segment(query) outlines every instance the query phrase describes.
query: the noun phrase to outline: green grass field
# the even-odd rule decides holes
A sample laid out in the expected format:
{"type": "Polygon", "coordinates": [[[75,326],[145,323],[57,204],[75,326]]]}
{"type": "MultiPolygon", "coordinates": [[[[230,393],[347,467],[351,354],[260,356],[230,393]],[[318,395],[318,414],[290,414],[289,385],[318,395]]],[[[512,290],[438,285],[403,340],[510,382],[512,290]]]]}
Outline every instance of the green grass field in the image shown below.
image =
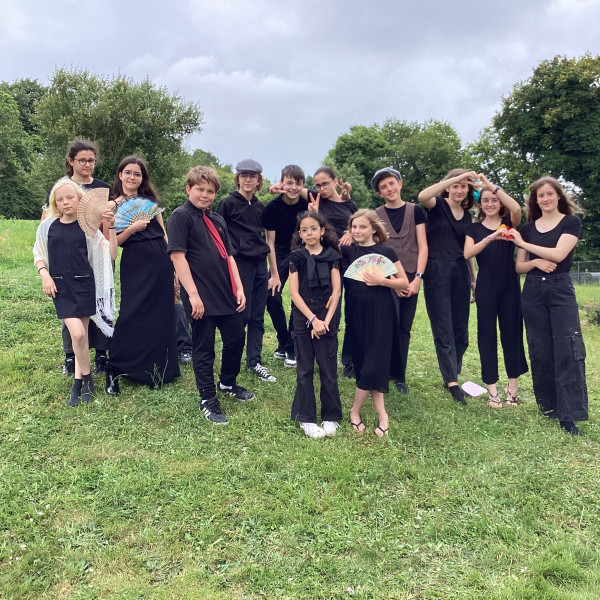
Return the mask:
{"type": "MultiPolygon", "coordinates": [[[[600,471],[599,384],[600,328],[582,313],[590,395],[590,421],[581,425],[583,437],[572,438],[537,413],[529,376],[521,378],[522,406],[492,411],[481,397],[460,408],[442,388],[424,304],[421,297],[409,357],[410,395],[402,397],[395,390],[386,397],[391,429],[385,440],[372,435],[377,416],[371,404],[362,412],[369,431],[356,436],[346,420],[334,439],[310,440],[288,419],[296,374],[271,358],[276,344],[268,316],[263,361],[278,376],[277,384],[262,383],[243,372],[238,382],[256,392],[257,400],[244,404],[223,398],[222,405],[231,421],[227,427],[212,426],[199,411],[191,366],[184,368],[182,377],[159,392],[124,383],[119,398],[105,396],[100,378],[94,404],[71,409],[65,406],[71,382],[60,373],[62,361],[60,327],[51,301],[44,299],[31,257],[36,223],[0,220],[0,598],[5,599],[306,599],[595,599],[600,597],[600,471]]],[[[473,309],[464,380],[480,381],[473,309]]],[[[580,306],[600,304],[600,287],[577,288],[580,306]]],[[[353,400],[353,382],[339,378],[345,416],[353,400]]]]}

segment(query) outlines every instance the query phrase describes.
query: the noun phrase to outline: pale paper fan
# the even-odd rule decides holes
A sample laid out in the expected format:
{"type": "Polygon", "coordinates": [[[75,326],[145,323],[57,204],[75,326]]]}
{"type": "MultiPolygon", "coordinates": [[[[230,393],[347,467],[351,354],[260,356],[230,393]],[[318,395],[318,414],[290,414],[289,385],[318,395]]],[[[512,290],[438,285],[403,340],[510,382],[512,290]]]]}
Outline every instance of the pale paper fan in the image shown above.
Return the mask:
{"type": "Polygon", "coordinates": [[[397,270],[393,262],[386,257],[375,253],[371,253],[358,258],[351,263],[344,274],[345,277],[359,281],[364,281],[364,274],[368,272],[381,274],[385,277],[395,274],[397,270]]]}
{"type": "Polygon", "coordinates": [[[109,188],[95,188],[85,192],[79,203],[77,211],[77,219],[82,230],[90,237],[94,237],[102,222],[102,214],[107,208],[109,192],[109,188]]]}
{"type": "Polygon", "coordinates": [[[115,225],[117,232],[124,231],[130,225],[139,220],[151,220],[158,214],[164,211],[164,207],[162,207],[148,198],[142,197],[133,197],[122,202],[118,207],[115,218],[115,225]]]}

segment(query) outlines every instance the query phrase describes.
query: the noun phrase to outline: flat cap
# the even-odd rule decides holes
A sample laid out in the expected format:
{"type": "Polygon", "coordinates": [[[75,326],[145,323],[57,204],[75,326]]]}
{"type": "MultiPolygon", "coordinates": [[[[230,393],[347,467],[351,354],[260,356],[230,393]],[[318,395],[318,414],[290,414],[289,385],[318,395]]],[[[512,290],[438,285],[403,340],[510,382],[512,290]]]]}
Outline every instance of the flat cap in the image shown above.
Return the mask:
{"type": "Polygon", "coordinates": [[[377,171],[374,175],[371,181],[371,185],[374,191],[378,191],[379,182],[383,179],[391,176],[395,178],[399,181],[402,181],[402,177],[400,172],[390,167],[386,167],[377,171]]]}
{"type": "Polygon", "coordinates": [[[238,173],[242,172],[255,173],[260,174],[263,170],[262,166],[256,161],[252,159],[245,159],[237,163],[235,168],[238,173]]]}

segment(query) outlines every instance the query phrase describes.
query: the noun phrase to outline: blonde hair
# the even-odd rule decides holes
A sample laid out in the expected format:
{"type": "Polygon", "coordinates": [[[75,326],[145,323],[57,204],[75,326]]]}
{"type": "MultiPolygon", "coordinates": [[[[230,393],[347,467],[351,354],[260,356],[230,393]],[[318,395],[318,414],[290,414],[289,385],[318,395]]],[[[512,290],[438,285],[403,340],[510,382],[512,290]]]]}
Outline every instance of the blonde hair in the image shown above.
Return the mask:
{"type": "Polygon", "coordinates": [[[77,195],[79,200],[83,197],[84,191],[82,187],[68,177],[63,177],[54,184],[49,195],[49,216],[59,217],[63,214],[57,209],[55,194],[58,189],[65,186],[71,187],[77,195]]]}
{"type": "Polygon", "coordinates": [[[369,221],[374,231],[373,236],[374,243],[383,243],[388,239],[388,235],[386,231],[383,223],[375,211],[370,209],[360,209],[349,218],[348,229],[351,230],[352,224],[356,218],[363,217],[369,221]]]}

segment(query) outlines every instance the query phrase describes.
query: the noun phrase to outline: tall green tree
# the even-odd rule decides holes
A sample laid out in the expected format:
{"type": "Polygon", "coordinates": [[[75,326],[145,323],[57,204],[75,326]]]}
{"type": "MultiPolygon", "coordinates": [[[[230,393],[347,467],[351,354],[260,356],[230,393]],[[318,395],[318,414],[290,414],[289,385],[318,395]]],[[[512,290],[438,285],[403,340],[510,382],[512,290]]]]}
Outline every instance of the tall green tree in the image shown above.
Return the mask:
{"type": "Polygon", "coordinates": [[[7,92],[0,90],[0,215],[9,218],[29,219],[39,217],[43,200],[40,195],[40,190],[30,189],[28,182],[28,172],[31,168],[36,158],[31,138],[24,129],[17,104],[13,97],[7,92]]]}
{"type": "Polygon", "coordinates": [[[368,204],[374,206],[381,205],[381,201],[370,188],[370,180],[377,170],[387,166],[394,167],[403,174],[403,199],[415,200],[420,190],[443,177],[447,171],[461,165],[462,159],[461,143],[458,134],[449,124],[434,120],[429,120],[424,123],[409,122],[395,119],[389,119],[382,124],[374,124],[370,126],[352,126],[349,132],[338,137],[334,146],[328,153],[328,160],[332,161],[340,172],[351,168],[360,175],[360,180],[348,178],[353,186],[357,185],[361,190],[366,187],[369,199],[368,204]]]}
{"type": "Polygon", "coordinates": [[[578,256],[597,256],[600,245],[600,133],[600,57],[586,55],[580,58],[568,58],[560,56],[544,61],[537,66],[528,80],[516,84],[512,93],[504,99],[502,108],[493,121],[501,142],[515,149],[523,162],[532,163],[554,177],[561,177],[581,189],[580,200],[588,213],[584,221],[584,244],[578,248],[578,256]]]}
{"type": "Polygon", "coordinates": [[[182,143],[186,137],[201,130],[202,114],[197,103],[186,101],[176,94],[171,94],[165,87],[156,87],[148,78],[139,84],[124,76],[110,78],[96,75],[84,70],[59,69],[54,72],[47,94],[36,103],[35,122],[45,143],[45,151],[39,175],[48,186],[64,171],[64,158],[69,142],[76,136],[96,141],[100,147],[101,159],[94,175],[109,182],[114,179],[117,165],[123,157],[129,154],[138,154],[148,162],[151,175],[159,190],[166,188],[175,177],[180,176],[187,166],[182,143]]]}

